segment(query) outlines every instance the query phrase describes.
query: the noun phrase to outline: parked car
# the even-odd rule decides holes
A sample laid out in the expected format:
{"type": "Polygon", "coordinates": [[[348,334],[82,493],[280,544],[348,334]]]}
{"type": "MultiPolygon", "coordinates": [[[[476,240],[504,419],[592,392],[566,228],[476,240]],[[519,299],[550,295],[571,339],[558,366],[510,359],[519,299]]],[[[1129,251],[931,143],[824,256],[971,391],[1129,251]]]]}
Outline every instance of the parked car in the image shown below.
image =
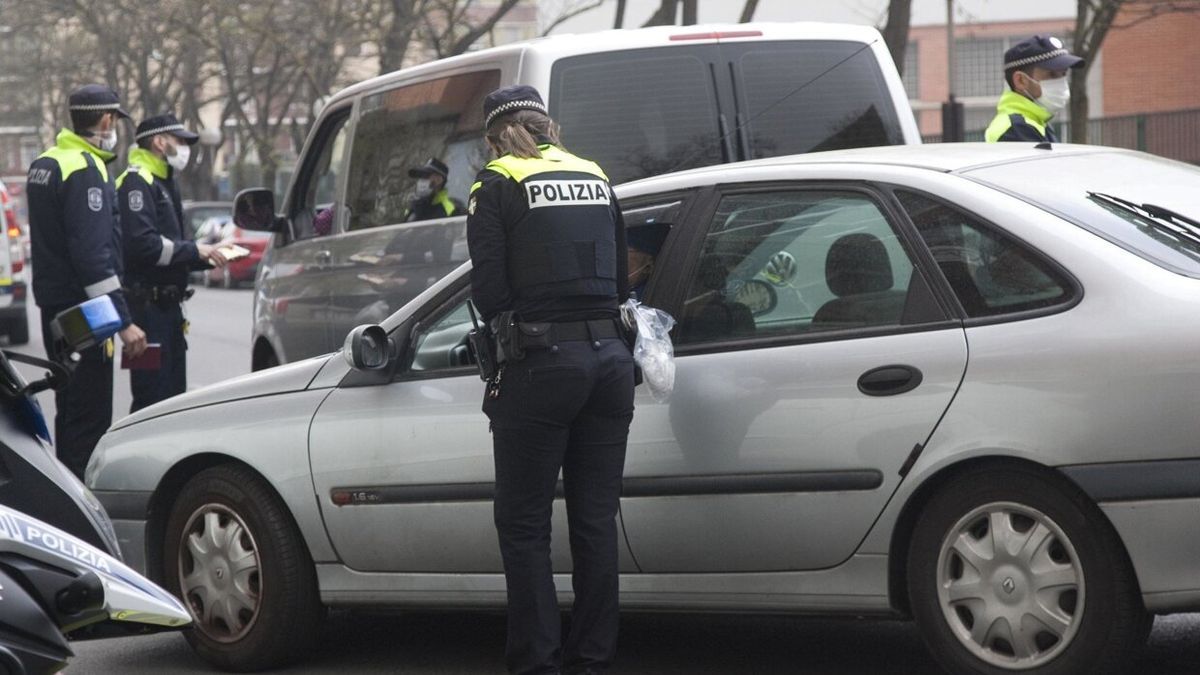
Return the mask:
{"type": "Polygon", "coordinates": [[[483,138],[482,99],[499,85],[532,84],[545,96],[550,114],[564,127],[563,144],[602,166],[614,184],[679,169],[809,151],[921,142],[901,81],[879,33],[871,27],[828,24],[790,23],[665,27],[559,36],[485,50],[398,71],[349,87],[332,98],[313,127],[282,209],[284,218],[266,255],[255,304],[252,367],[258,369],[332,351],[350,328],[365,321],[382,320],[467,259],[462,218],[406,224],[406,209],[413,185],[406,172],[434,155],[449,165],[449,194],[465,202],[471,184],[489,157],[483,138]]]}
{"type": "MultiPolygon", "coordinates": [[[[212,269],[201,272],[203,285],[207,287],[218,286],[228,289],[235,288],[246,282],[253,283],[258,273],[264,251],[271,237],[269,232],[244,230],[235,226],[232,221],[228,221],[222,227],[216,228],[216,239],[208,243],[223,243],[239,246],[249,251],[249,255],[232,261],[220,269],[212,269]]],[[[216,219],[210,219],[210,223],[216,219]]]]}
{"type": "Polygon", "coordinates": [[[201,242],[204,238],[204,226],[211,219],[215,218],[222,222],[232,222],[232,203],[221,201],[201,201],[183,200],[182,208],[184,215],[185,227],[189,228],[193,238],[201,242]]]}
{"type": "Polygon", "coordinates": [[[0,181],[0,211],[4,233],[0,241],[0,334],[7,336],[9,345],[26,344],[29,340],[29,333],[27,303],[28,292],[26,262],[28,255],[27,234],[18,221],[16,201],[5,184],[0,181]]]}
{"type": "MultiPolygon", "coordinates": [[[[1143,154],[1099,147],[968,144],[864,149],[767,160],[667,175],[618,187],[627,227],[670,225],[645,301],[675,315],[676,389],[664,404],[638,389],[621,501],[622,604],[626,609],[796,612],[913,617],[933,653],[951,673],[1120,673],[1148,633],[1151,615],[1200,610],[1195,519],[1200,507],[1200,415],[1195,414],[1200,375],[1200,216],[1194,196],[1200,169],[1143,154]]],[[[464,264],[381,322],[389,344],[365,330],[350,348],[190,392],[120,420],[101,441],[87,472],[88,483],[113,517],[126,559],[184,598],[197,622],[189,640],[203,656],[227,668],[266,667],[309,645],[322,607],[502,607],[506,592],[492,518],[493,466],[487,420],[478,409],[483,390],[467,350],[469,264],[464,264]]],[[[570,573],[566,537],[558,536],[552,554],[557,573],[570,573]]],[[[525,382],[506,380],[507,395],[521,396],[525,382]]],[[[554,530],[567,529],[559,502],[554,530]]]]}

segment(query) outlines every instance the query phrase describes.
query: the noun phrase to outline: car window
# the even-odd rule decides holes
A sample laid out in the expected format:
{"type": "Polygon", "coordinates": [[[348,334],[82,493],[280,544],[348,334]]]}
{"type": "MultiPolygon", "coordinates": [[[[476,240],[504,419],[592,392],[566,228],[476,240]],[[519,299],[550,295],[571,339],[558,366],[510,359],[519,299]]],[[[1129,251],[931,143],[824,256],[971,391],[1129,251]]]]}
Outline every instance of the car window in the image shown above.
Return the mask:
{"type": "Polygon", "coordinates": [[[347,193],[350,207],[349,229],[356,230],[404,222],[416,183],[407,172],[434,157],[448,165],[447,189],[451,198],[464,202],[476,175],[488,161],[488,151],[483,136],[482,100],[487,94],[499,87],[500,70],[488,70],[441,78],[404,86],[364,97],[355,130],[347,193]]]}
{"type": "Polygon", "coordinates": [[[423,373],[473,365],[474,362],[468,351],[465,337],[472,327],[467,297],[464,296],[426,326],[420,328],[414,338],[414,356],[410,371],[423,373]]]}
{"type": "Polygon", "coordinates": [[[753,158],[839,149],[904,143],[903,137],[887,85],[873,51],[863,43],[838,41],[747,43],[735,63],[741,83],[740,90],[746,112],[747,136],[753,158]]]}
{"type": "Polygon", "coordinates": [[[716,100],[712,76],[702,48],[673,47],[669,49],[626,50],[572,57],[557,61],[552,69],[549,106],[552,117],[562,125],[564,146],[603,166],[613,185],[670,171],[721,163],[716,100]]]}
{"type": "Polygon", "coordinates": [[[891,224],[873,199],[858,193],[830,191],[782,191],[727,195],[721,201],[710,226],[688,290],[677,333],[680,345],[755,337],[795,335],[824,331],[902,324],[914,265],[891,224]]]}
{"type": "Polygon", "coordinates": [[[298,199],[292,215],[293,230],[296,240],[328,235],[336,229],[339,213],[344,210],[337,202],[338,179],[344,170],[347,139],[346,124],[350,116],[347,111],[340,115],[327,120],[317,137],[316,144],[308,152],[305,164],[301,172],[301,182],[296,186],[295,193],[298,199]]]}
{"type": "Polygon", "coordinates": [[[1071,285],[1047,263],[1015,240],[981,224],[977,219],[932,198],[913,192],[898,190],[896,194],[934,258],[942,274],[946,278],[968,317],[986,317],[1047,307],[1067,301],[1071,295],[1071,285]]]}

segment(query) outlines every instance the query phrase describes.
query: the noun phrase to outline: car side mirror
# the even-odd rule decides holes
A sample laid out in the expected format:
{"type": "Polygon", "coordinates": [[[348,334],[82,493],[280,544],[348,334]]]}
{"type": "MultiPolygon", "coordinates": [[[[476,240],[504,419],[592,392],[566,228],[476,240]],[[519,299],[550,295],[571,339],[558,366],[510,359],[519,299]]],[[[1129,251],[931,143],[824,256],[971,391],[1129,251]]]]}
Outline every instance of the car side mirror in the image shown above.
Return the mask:
{"type": "Polygon", "coordinates": [[[256,231],[279,232],[286,230],[286,219],[277,215],[274,195],[271,190],[264,188],[251,188],[240,191],[236,196],[234,202],[234,222],[239,228],[256,231]]]}
{"type": "Polygon", "coordinates": [[[348,334],[343,347],[343,356],[352,369],[363,371],[376,371],[386,369],[396,354],[396,342],[390,338],[382,327],[376,324],[357,326],[348,334]]]}

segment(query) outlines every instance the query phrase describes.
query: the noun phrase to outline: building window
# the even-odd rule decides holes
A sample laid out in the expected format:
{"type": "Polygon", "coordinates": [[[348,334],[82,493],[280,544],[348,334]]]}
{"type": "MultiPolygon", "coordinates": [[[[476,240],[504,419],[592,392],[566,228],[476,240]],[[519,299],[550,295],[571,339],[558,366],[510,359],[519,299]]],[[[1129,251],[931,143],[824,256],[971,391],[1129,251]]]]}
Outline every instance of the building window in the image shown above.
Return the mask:
{"type": "Polygon", "coordinates": [[[999,96],[1003,87],[1003,57],[1006,41],[1000,38],[973,39],[960,39],[955,41],[955,56],[954,91],[957,98],[983,96],[999,96]]]}
{"type": "Polygon", "coordinates": [[[919,71],[918,44],[910,39],[907,43],[905,53],[903,59],[902,82],[907,95],[910,100],[920,100],[919,81],[919,71]]]}

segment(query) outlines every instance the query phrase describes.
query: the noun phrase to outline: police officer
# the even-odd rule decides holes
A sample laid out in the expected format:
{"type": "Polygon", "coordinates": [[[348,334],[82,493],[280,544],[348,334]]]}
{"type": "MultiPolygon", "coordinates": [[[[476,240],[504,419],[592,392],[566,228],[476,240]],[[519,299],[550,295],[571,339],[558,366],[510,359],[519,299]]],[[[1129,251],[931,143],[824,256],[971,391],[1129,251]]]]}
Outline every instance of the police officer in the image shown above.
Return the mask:
{"type": "MultiPolygon", "coordinates": [[[[69,94],[69,108],[72,130],[60,130],[55,146],[41,154],[29,168],[27,190],[31,238],[33,292],[41,312],[43,340],[47,355],[54,359],[55,347],[49,324],[57,313],[91,298],[110,295],[122,322],[119,334],[127,355],[138,356],[146,347],[144,332],[132,322],[122,290],[120,232],[115,191],[106,166],[114,157],[117,120],[130,117],[121,107],[116,92],[105,86],[93,84],[82,87],[69,94]]],[[[112,422],[113,344],[109,341],[83,351],[68,384],[56,393],[55,437],[58,456],[71,471],[81,478],[95,444],[112,422]]]]}
{"type": "Polygon", "coordinates": [[[508,590],[507,668],[514,673],[603,672],[614,657],[618,619],[618,549],[616,522],[628,430],[633,414],[633,361],[619,325],[618,303],[627,297],[626,241],[619,208],[603,171],[596,164],[565,152],[539,93],[530,86],[517,85],[490,93],[483,102],[487,142],[497,157],[479,173],[468,200],[467,236],[472,265],[472,299],[494,332],[506,362],[486,387],[483,409],[492,423],[496,483],[494,511],[508,590]],[[550,560],[551,513],[560,469],[563,479],[573,563],[572,584],[575,596],[570,632],[563,644],[550,560]]]}
{"type": "Polygon", "coordinates": [[[125,284],[134,321],[145,330],[148,343],[160,345],[159,368],[131,369],[132,412],[186,391],[186,355],[185,322],[181,303],[191,294],[187,287],[190,270],[224,266],[226,260],[215,246],[194,242],[185,226],[175,174],[187,166],[191,147],[199,138],[170,113],[147,118],[138,125],[135,134],[137,146],[130,152],[128,169],[117,178],[118,200],[120,207],[125,267],[125,284]]]}
{"type": "Polygon", "coordinates": [[[417,180],[412,201],[406,213],[405,222],[410,222],[462,215],[464,211],[462,204],[451,198],[445,186],[448,179],[448,167],[437,158],[430,158],[424,165],[412,168],[408,171],[409,177],[417,180]]]}
{"type": "Polygon", "coordinates": [[[1052,117],[1064,110],[1069,100],[1068,72],[1085,64],[1083,58],[1071,55],[1059,38],[1037,35],[1018,43],[1005,52],[1004,74],[1007,86],[999,101],[997,114],[984,133],[987,142],[1010,141],[1058,142],[1056,134],[1048,124],[1052,117]]]}

